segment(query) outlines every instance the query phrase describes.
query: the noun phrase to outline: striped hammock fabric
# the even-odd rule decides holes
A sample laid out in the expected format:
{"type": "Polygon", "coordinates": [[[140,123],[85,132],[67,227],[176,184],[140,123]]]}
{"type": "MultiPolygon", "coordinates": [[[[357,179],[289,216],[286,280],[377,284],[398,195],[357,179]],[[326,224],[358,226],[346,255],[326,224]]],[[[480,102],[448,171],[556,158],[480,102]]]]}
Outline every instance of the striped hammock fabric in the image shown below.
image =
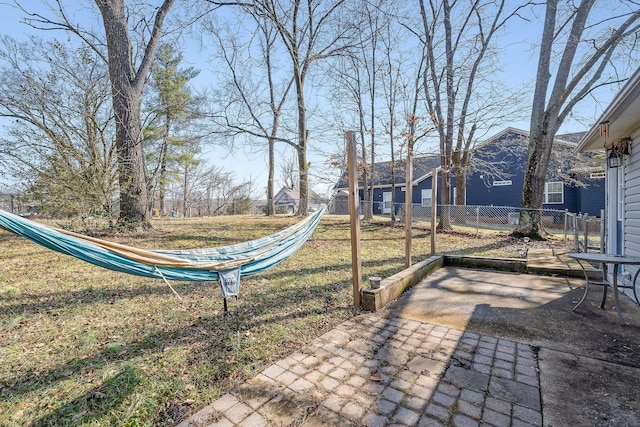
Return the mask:
{"type": "MultiPolygon", "coordinates": [[[[75,257],[87,262],[107,269],[145,277],[171,280],[192,281],[215,281],[220,279],[220,273],[229,272],[239,272],[238,281],[240,276],[246,276],[264,271],[282,262],[300,248],[313,233],[325,211],[323,209],[288,228],[268,236],[239,244],[209,249],[179,250],[146,250],[107,241],[47,226],[0,210],[0,226],[25,238],[52,250],[75,257]]],[[[225,291],[223,286],[223,295],[226,299],[225,291]]]]}

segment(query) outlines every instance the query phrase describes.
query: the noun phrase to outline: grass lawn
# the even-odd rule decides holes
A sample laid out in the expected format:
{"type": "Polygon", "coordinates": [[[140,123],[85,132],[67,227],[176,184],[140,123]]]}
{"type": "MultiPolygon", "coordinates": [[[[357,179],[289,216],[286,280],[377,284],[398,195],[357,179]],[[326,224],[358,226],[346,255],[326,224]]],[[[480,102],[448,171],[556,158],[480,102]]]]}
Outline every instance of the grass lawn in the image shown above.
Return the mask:
{"type": "MultiPolygon", "coordinates": [[[[0,228],[0,426],[52,425],[130,426],[171,425],[202,404],[206,404],[241,382],[353,315],[351,280],[350,229],[347,217],[325,216],[310,240],[289,259],[270,271],[242,279],[240,299],[230,301],[230,316],[223,316],[219,286],[214,283],[172,282],[180,300],[164,282],[108,271],[47,250],[0,228]]],[[[296,217],[220,217],[189,219],[155,219],[155,233],[107,237],[111,240],[144,248],[188,248],[222,246],[263,236],[297,222],[296,217]]],[[[387,277],[404,268],[404,230],[381,221],[362,225],[361,245],[364,277],[375,275],[387,277]]],[[[438,235],[438,251],[481,255],[518,257],[512,241],[506,234],[488,232],[476,238],[475,234],[454,233],[438,235]]],[[[428,232],[416,229],[413,234],[414,262],[426,258],[431,249],[428,232]]]]}

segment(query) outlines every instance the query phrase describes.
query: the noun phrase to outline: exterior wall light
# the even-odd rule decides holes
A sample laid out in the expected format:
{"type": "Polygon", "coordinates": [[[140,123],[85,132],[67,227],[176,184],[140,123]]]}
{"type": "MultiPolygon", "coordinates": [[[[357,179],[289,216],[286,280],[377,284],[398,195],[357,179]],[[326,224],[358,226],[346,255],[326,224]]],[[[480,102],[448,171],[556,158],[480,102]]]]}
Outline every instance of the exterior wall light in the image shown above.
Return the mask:
{"type": "Polygon", "coordinates": [[[625,138],[613,144],[611,148],[607,157],[607,164],[609,168],[616,168],[623,164],[625,154],[626,155],[629,155],[631,151],[631,145],[632,141],[631,138],[625,138]]]}

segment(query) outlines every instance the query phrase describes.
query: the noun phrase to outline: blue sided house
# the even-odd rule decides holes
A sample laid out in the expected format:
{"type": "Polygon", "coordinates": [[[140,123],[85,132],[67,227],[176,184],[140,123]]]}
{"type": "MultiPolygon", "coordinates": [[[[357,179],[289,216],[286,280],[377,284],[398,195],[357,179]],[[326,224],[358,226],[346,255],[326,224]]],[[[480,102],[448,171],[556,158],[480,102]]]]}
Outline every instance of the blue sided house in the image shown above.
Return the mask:
{"type": "MultiPolygon", "coordinates": [[[[393,208],[396,215],[405,203],[406,181],[406,161],[397,161],[392,175],[392,162],[383,162],[375,164],[373,202],[373,215],[379,215],[390,214],[393,208]],[[391,196],[395,190],[395,199],[391,196]],[[395,188],[391,183],[395,180],[395,188]],[[393,199],[396,205],[391,205],[393,199]]],[[[431,208],[432,188],[432,176],[434,168],[439,175],[440,167],[440,156],[435,154],[430,156],[416,157],[413,162],[413,188],[412,203],[420,205],[426,208],[431,208]]],[[[332,213],[339,214],[348,214],[348,177],[345,172],[335,187],[332,213]]],[[[359,194],[361,207],[364,199],[364,194],[361,176],[359,178],[359,194]]],[[[440,204],[440,194],[436,203],[440,204]]]]}
{"type": "MultiPolygon", "coordinates": [[[[520,206],[528,146],[528,132],[512,128],[508,128],[473,148],[471,165],[467,173],[465,197],[465,205],[503,206],[514,207],[520,206]]],[[[604,160],[592,155],[575,155],[574,151],[583,133],[557,136],[545,185],[545,209],[565,210],[599,216],[605,205],[604,160]]],[[[440,173],[440,155],[431,155],[414,158],[413,204],[427,208],[431,206],[432,173],[434,169],[440,173]]],[[[375,164],[373,214],[389,214],[392,208],[391,203],[392,182],[391,161],[375,164]]],[[[333,212],[337,214],[348,214],[348,182],[346,172],[335,186],[333,212]]],[[[405,201],[406,181],[404,162],[396,162],[395,173],[395,208],[396,214],[405,201]]],[[[452,204],[456,190],[455,177],[452,177],[452,204]]],[[[363,188],[360,180],[359,187],[361,205],[363,200],[363,188]]],[[[437,204],[441,203],[439,194],[437,204]]]]}
{"type": "MultiPolygon", "coordinates": [[[[472,166],[467,176],[466,205],[520,206],[525,167],[528,153],[528,132],[512,128],[507,128],[474,148],[472,155],[472,166]]],[[[588,155],[577,156],[573,153],[584,133],[558,135],[555,141],[546,179],[543,208],[589,214],[598,217],[605,206],[604,160],[588,155]]]]}

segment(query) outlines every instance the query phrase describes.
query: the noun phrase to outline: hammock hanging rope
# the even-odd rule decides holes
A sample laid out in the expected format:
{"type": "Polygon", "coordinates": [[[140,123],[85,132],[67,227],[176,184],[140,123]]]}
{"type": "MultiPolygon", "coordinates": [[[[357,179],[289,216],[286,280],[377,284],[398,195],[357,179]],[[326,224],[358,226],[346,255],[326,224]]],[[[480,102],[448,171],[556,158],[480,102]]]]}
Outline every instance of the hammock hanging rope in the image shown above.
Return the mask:
{"type": "Polygon", "coordinates": [[[221,281],[223,297],[237,295],[239,278],[264,271],[282,262],[300,248],[313,233],[325,211],[321,209],[293,226],[271,235],[254,240],[233,245],[207,249],[179,250],[147,250],[120,244],[44,225],[4,211],[0,209],[0,226],[31,241],[50,249],[107,269],[150,278],[187,281],[221,281]],[[230,289],[225,289],[225,279],[229,281],[230,289]]]}

